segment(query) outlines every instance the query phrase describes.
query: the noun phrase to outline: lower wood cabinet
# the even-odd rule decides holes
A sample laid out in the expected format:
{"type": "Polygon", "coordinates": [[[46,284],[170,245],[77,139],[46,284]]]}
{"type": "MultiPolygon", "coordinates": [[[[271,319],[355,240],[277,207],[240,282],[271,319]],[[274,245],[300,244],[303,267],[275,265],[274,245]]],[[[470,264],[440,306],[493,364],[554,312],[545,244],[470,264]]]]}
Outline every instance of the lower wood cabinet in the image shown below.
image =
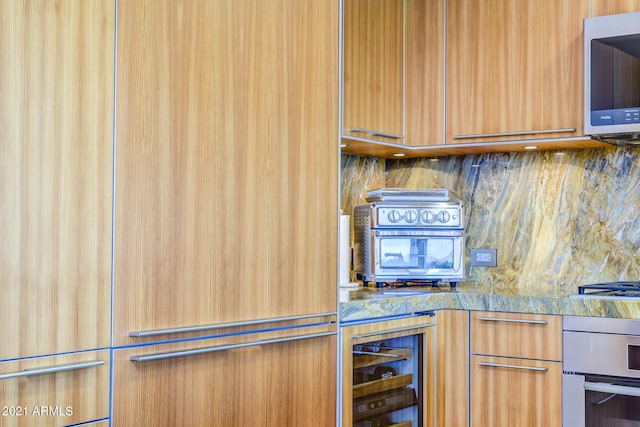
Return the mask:
{"type": "Polygon", "coordinates": [[[256,341],[254,345],[210,352],[205,349],[221,346],[216,340],[200,340],[177,344],[127,348],[114,351],[113,406],[112,427],[145,426],[161,427],[188,426],[238,426],[334,426],[336,421],[336,335],[267,344],[256,341]],[[189,353],[198,349],[203,352],[197,354],[189,353]],[[151,361],[142,359],[151,356],[151,361]]]}
{"type": "Polygon", "coordinates": [[[0,425],[4,427],[54,427],[71,425],[98,420],[107,420],[109,413],[110,351],[103,350],[56,356],[34,358],[0,363],[0,425]]]}
{"type": "Polygon", "coordinates": [[[470,390],[471,410],[471,426],[547,427],[562,426],[562,363],[538,360],[505,358],[482,356],[471,356],[471,386],[470,390]]]}
{"type": "Polygon", "coordinates": [[[479,312],[471,312],[470,323],[470,343],[471,348],[470,367],[470,427],[502,426],[517,427],[562,427],[562,335],[561,316],[511,313],[479,312]]]}

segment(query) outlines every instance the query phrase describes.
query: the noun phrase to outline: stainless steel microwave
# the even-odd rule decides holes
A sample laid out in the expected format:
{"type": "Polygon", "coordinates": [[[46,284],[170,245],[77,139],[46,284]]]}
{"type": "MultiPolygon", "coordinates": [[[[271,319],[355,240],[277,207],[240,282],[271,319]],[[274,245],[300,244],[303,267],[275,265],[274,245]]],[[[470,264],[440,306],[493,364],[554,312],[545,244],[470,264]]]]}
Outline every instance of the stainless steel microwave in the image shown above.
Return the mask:
{"type": "Polygon", "coordinates": [[[584,26],[585,68],[584,91],[585,97],[584,120],[584,132],[595,139],[615,143],[623,143],[640,144],[640,12],[604,16],[585,19],[584,26]]]}

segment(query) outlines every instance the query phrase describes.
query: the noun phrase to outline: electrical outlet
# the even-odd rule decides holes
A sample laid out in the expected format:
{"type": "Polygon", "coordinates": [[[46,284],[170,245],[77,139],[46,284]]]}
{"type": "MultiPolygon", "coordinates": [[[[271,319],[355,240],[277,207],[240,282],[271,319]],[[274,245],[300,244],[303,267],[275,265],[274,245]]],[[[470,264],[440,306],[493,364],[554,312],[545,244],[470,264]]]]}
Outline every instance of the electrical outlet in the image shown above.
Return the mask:
{"type": "Polygon", "coordinates": [[[476,266],[497,267],[497,249],[471,249],[471,266],[476,266]]]}

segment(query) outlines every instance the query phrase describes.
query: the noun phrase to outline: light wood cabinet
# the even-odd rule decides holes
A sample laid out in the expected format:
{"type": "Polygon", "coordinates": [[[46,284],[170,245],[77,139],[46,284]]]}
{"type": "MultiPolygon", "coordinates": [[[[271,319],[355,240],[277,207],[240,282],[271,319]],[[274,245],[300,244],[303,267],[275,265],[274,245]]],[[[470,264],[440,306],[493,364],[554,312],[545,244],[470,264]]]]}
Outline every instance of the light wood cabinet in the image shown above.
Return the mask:
{"type": "Polygon", "coordinates": [[[329,0],[197,0],[186,2],[167,0],[118,0],[115,221],[113,329],[114,361],[113,386],[113,425],[198,425],[334,425],[336,416],[336,337],[309,337],[289,342],[268,342],[271,329],[302,333],[316,322],[334,327],[337,308],[338,122],[339,1],[329,0]],[[240,347],[149,362],[130,361],[133,356],[239,344],[234,339],[241,340],[240,347]]]}
{"type": "Polygon", "coordinates": [[[562,363],[539,360],[504,358],[481,356],[471,356],[471,426],[562,427],[562,363]]]}
{"type": "Polygon", "coordinates": [[[151,361],[131,361],[131,357],[209,347],[222,345],[220,340],[193,341],[187,344],[166,345],[116,350],[114,354],[114,378],[113,427],[124,427],[134,425],[163,426],[247,426],[252,425],[275,426],[335,426],[336,412],[335,359],[336,335],[328,337],[303,339],[296,341],[244,347],[193,355],[185,355],[151,361]]]}
{"type": "Polygon", "coordinates": [[[583,83],[582,38],[583,19],[589,16],[589,0],[556,1],[552,0],[489,0],[478,2],[451,0],[447,2],[447,143],[482,142],[582,136],[583,83]]]}
{"type": "Polygon", "coordinates": [[[592,0],[592,17],[607,15],[617,14],[640,11],[640,0],[592,0]]]}
{"type": "Polygon", "coordinates": [[[338,2],[327,0],[270,0],[266,1],[232,0],[178,2],[151,0],[120,1],[118,7],[117,159],[114,288],[114,344],[130,344],[129,332],[187,326],[215,324],[336,311],[337,184],[338,152],[337,132],[338,100],[338,2]]]}
{"type": "Polygon", "coordinates": [[[5,427],[47,427],[62,426],[109,418],[110,354],[108,350],[19,360],[0,363],[0,389],[1,403],[0,424],[5,427]]]}
{"type": "Polygon", "coordinates": [[[1,343],[0,360],[108,347],[110,334],[111,224],[113,121],[113,77],[114,9],[112,1],[65,0],[54,2],[42,0],[29,2],[15,1],[0,1],[0,235],[0,282],[2,286],[0,305],[1,343]]]}
{"type": "Polygon", "coordinates": [[[436,312],[436,402],[437,426],[458,427],[468,427],[469,418],[469,369],[469,312],[465,310],[441,310],[436,312]]]}
{"type": "MultiPolygon", "coordinates": [[[[343,134],[389,143],[411,145],[441,144],[443,140],[444,112],[444,2],[440,0],[346,0],[344,4],[344,93],[343,134]]],[[[358,142],[346,139],[347,146],[358,142]]]]}
{"type": "Polygon", "coordinates": [[[562,426],[562,316],[487,312],[471,312],[470,327],[471,356],[470,361],[470,396],[471,426],[503,425],[527,427],[538,426],[562,426]]]}
{"type": "Polygon", "coordinates": [[[358,136],[372,138],[399,143],[403,140],[403,112],[404,6],[404,0],[345,0],[344,5],[344,28],[343,32],[344,66],[344,96],[343,133],[358,136]]]}

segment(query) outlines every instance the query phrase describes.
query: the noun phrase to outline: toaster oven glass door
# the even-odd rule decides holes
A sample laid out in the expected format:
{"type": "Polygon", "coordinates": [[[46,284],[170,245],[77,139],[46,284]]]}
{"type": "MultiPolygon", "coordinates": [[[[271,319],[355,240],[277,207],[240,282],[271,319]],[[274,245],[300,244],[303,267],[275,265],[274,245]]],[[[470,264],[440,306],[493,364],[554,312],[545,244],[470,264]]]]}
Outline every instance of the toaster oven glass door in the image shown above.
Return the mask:
{"type": "Polygon", "coordinates": [[[432,276],[444,278],[454,276],[462,273],[463,239],[461,231],[408,232],[404,234],[395,230],[394,232],[378,232],[375,239],[376,261],[375,274],[382,277],[388,275],[400,278],[405,277],[410,277],[414,279],[428,279],[432,276]]]}

